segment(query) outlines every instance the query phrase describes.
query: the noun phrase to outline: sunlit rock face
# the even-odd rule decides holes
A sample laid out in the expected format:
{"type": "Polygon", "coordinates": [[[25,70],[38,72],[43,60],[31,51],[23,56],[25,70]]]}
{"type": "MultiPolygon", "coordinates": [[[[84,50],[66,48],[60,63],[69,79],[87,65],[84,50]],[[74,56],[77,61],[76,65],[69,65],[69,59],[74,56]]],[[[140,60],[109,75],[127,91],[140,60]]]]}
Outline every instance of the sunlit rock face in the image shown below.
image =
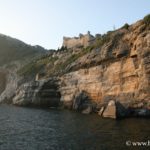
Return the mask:
{"type": "Polygon", "coordinates": [[[119,99],[121,101],[127,101],[135,98],[135,94],[139,92],[139,80],[141,79],[138,75],[138,71],[136,70],[134,65],[134,61],[132,58],[128,58],[128,59],[117,61],[113,63],[111,63],[107,66],[103,66],[101,65],[87,69],[82,69],[78,71],[72,72],[63,76],[61,79],[62,81],[61,89],[62,93],[62,101],[66,102],[71,103],[71,102],[78,91],[86,91],[90,97],[92,101],[94,101],[98,103],[105,102],[110,99],[115,98],[119,99]]]}
{"type": "MultiPolygon", "coordinates": [[[[61,101],[65,107],[81,111],[86,114],[91,113],[95,107],[97,112],[97,107],[106,106],[111,100],[119,102],[125,106],[144,107],[150,108],[150,32],[149,28],[142,20],[126,28],[121,28],[115,31],[111,31],[109,34],[105,35],[107,37],[102,37],[101,45],[97,47],[92,47],[91,51],[86,51],[86,53],[82,53],[85,49],[84,50],[81,48],[78,53],[73,55],[71,50],[63,51],[57,54],[58,57],[55,63],[52,63],[49,68],[48,65],[43,75],[38,74],[36,80],[40,80],[35,82],[25,84],[21,86],[18,90],[14,99],[13,98],[13,103],[17,105],[42,105],[53,106],[52,102],[56,99],[55,103],[61,101]],[[53,74],[46,74],[50,71],[51,72],[56,72],[53,74]],[[50,82],[45,81],[47,77],[50,82]],[[57,84],[57,88],[53,88],[56,86],[57,84]],[[56,78],[60,81],[54,79],[56,78]],[[65,56],[70,55],[67,57],[65,56]]],[[[74,48],[76,49],[76,45],[74,48]]],[[[50,57],[51,59],[54,57],[50,57]]]]}
{"type": "Polygon", "coordinates": [[[121,35],[116,43],[115,48],[113,41],[111,41],[102,47],[97,54],[91,54],[87,55],[86,59],[82,58],[74,64],[75,68],[79,63],[81,66],[86,63],[90,65],[93,61],[98,64],[95,66],[82,69],[78,69],[77,71],[71,72],[66,74],[61,77],[61,95],[62,95],[61,99],[67,107],[71,107],[73,104],[73,100],[76,94],[83,91],[87,93],[91,100],[99,104],[104,104],[111,100],[116,100],[121,102],[124,104],[128,104],[136,101],[141,102],[141,101],[149,107],[150,99],[150,31],[144,28],[140,21],[130,27],[130,31],[126,31],[122,30],[117,33],[121,35]],[[93,56],[93,59],[89,59],[89,58],[93,56]]]}

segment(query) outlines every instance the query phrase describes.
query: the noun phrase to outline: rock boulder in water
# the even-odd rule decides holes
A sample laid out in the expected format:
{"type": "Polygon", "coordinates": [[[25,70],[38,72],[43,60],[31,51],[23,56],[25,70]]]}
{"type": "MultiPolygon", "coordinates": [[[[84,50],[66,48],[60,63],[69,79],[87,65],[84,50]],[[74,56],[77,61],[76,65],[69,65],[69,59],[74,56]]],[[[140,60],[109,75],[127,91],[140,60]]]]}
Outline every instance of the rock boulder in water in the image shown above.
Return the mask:
{"type": "Polygon", "coordinates": [[[93,110],[91,105],[90,104],[87,108],[82,111],[82,114],[88,114],[92,113],[93,110]]]}
{"type": "Polygon", "coordinates": [[[126,117],[128,116],[128,111],[120,102],[116,102],[113,100],[109,101],[109,102],[107,106],[102,115],[104,117],[113,118],[114,119],[126,117]]]}
{"type": "Polygon", "coordinates": [[[116,113],[116,108],[115,101],[111,100],[108,104],[106,108],[103,113],[103,117],[105,117],[108,118],[106,117],[116,119],[117,118],[116,113]]]}

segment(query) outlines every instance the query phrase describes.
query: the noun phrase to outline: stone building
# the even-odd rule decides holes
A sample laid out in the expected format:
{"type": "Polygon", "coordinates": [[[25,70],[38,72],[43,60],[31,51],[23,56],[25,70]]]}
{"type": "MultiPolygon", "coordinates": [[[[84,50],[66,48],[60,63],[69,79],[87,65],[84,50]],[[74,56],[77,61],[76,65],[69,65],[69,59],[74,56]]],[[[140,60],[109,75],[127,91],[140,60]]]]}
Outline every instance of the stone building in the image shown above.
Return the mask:
{"type": "Polygon", "coordinates": [[[90,45],[94,41],[95,37],[93,35],[92,36],[88,30],[87,34],[82,35],[84,34],[79,34],[79,37],[72,37],[74,38],[67,37],[63,37],[63,46],[68,48],[69,49],[74,48],[78,48],[83,46],[84,48],[90,45]]]}

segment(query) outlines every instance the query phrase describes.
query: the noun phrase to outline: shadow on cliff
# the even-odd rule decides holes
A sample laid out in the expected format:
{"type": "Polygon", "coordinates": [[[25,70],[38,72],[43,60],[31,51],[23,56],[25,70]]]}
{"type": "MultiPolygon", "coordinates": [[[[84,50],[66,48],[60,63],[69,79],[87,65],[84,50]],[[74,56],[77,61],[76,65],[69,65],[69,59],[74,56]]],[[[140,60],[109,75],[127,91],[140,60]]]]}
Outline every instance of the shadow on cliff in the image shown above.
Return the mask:
{"type": "Polygon", "coordinates": [[[73,100],[72,109],[75,110],[80,111],[85,114],[89,114],[89,113],[93,112],[96,105],[92,100],[89,94],[85,91],[81,91],[77,93],[73,100]]]}
{"type": "Polygon", "coordinates": [[[5,90],[6,86],[6,73],[2,72],[1,70],[0,73],[0,94],[5,90]]]}
{"type": "Polygon", "coordinates": [[[60,96],[61,98],[60,92],[59,92],[57,83],[58,81],[52,78],[51,78],[47,80],[42,80],[30,82],[23,85],[20,88],[13,99],[13,104],[20,106],[43,107],[58,107],[60,104],[60,96]]]}

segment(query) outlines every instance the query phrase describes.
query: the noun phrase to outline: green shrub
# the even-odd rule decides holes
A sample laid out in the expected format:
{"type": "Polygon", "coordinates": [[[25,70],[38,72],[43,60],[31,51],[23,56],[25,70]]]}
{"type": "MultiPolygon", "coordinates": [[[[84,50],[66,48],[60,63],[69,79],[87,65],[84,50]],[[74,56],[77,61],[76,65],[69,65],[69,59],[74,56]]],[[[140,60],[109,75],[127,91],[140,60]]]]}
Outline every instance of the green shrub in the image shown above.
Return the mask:
{"type": "Polygon", "coordinates": [[[54,62],[59,58],[57,57],[44,57],[40,59],[38,59],[27,64],[17,71],[18,75],[23,76],[27,76],[34,75],[36,74],[46,66],[46,64],[51,63],[53,66],[54,62]]]}
{"type": "Polygon", "coordinates": [[[19,70],[17,71],[18,75],[23,76],[35,75],[39,70],[43,68],[43,65],[42,64],[38,65],[37,64],[36,62],[30,62],[30,63],[24,66],[19,70]]]}
{"type": "Polygon", "coordinates": [[[95,49],[102,47],[105,43],[109,42],[110,38],[111,35],[113,31],[110,31],[106,34],[104,34],[100,37],[96,38],[95,42],[94,43],[91,47],[92,49],[90,50],[95,49]]]}
{"type": "Polygon", "coordinates": [[[149,14],[145,16],[143,20],[146,25],[150,25],[150,14],[149,14]]]}
{"type": "Polygon", "coordinates": [[[105,43],[109,42],[110,38],[110,34],[108,33],[109,34],[104,34],[102,37],[101,41],[100,42],[100,46],[104,45],[105,43]]]}
{"type": "Polygon", "coordinates": [[[66,46],[62,46],[62,47],[57,49],[57,51],[61,51],[68,50],[66,46]]]}
{"type": "Polygon", "coordinates": [[[85,48],[84,47],[80,54],[80,56],[84,56],[82,55],[89,53],[93,50],[94,46],[89,46],[85,48]]]}
{"type": "Polygon", "coordinates": [[[129,25],[128,23],[125,23],[122,28],[125,29],[127,29],[128,31],[129,25]]]}
{"type": "Polygon", "coordinates": [[[62,70],[60,69],[64,69],[70,64],[77,60],[80,56],[80,54],[75,54],[71,55],[62,65],[61,63],[59,69],[62,70]]]}
{"type": "Polygon", "coordinates": [[[37,62],[37,64],[41,64],[45,65],[49,63],[53,63],[58,59],[57,55],[56,57],[46,57],[42,59],[39,59],[37,62]]]}

